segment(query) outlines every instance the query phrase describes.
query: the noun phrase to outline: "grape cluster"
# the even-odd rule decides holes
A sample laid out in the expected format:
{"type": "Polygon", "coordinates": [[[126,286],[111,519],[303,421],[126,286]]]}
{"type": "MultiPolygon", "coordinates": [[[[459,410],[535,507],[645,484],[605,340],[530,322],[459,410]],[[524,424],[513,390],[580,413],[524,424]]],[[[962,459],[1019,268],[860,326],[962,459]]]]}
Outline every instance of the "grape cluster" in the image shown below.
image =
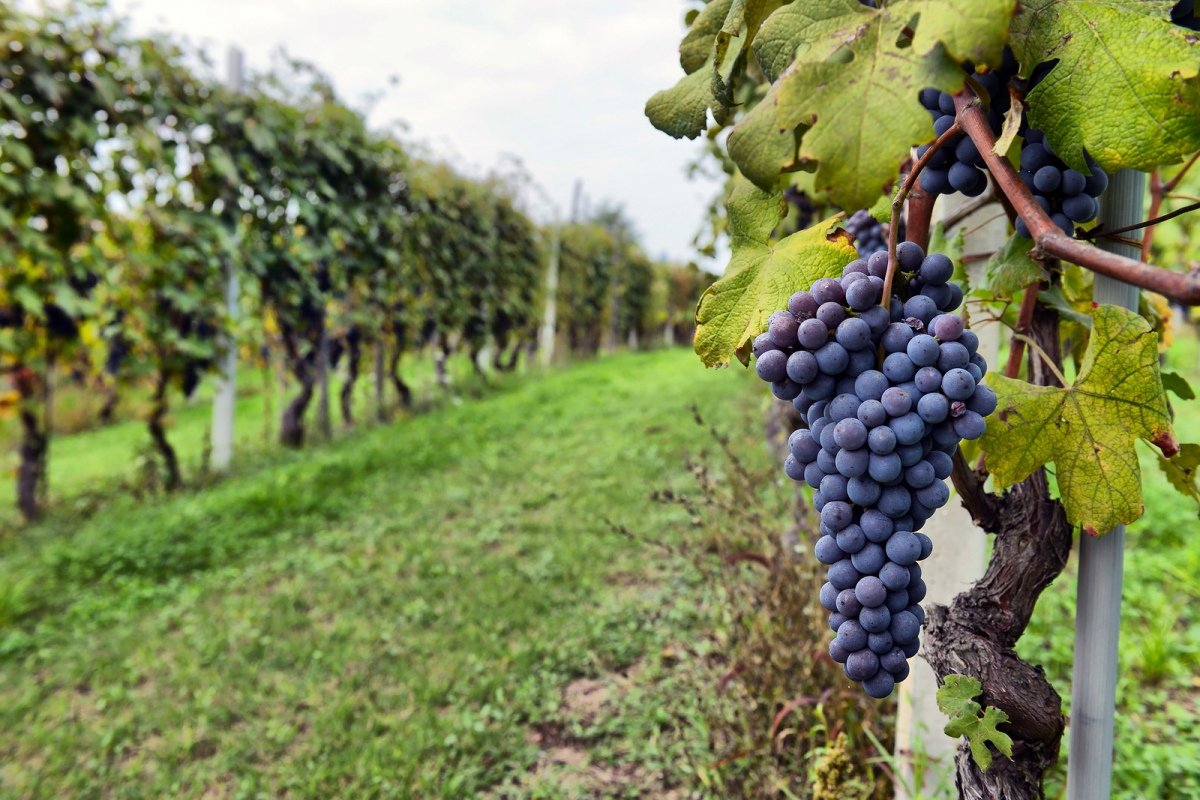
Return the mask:
{"type": "MultiPolygon", "coordinates": [[[[1040,130],[1026,129],[1022,145],[1019,174],[1039,204],[1054,223],[1068,235],[1074,235],[1073,223],[1086,223],[1095,218],[1099,209],[1097,199],[1108,186],[1108,174],[1085,153],[1085,159],[1091,174],[1087,176],[1066,166],[1051,150],[1050,144],[1040,130]]],[[[1030,232],[1022,219],[1018,218],[1015,224],[1016,232],[1022,237],[1031,238],[1030,232]]]]}
{"type": "Polygon", "coordinates": [[[908,675],[907,659],[916,655],[924,613],[919,604],[926,594],[918,562],[931,554],[932,542],[920,530],[928,518],[950,498],[946,482],[959,440],[979,438],[996,403],[994,391],[979,384],[988,366],[977,352],[978,339],[953,312],[963,299],[950,282],[953,264],[944,254],[925,255],[919,246],[905,241],[897,249],[897,281],[909,280],[908,300],[890,297],[888,309],[880,305],[887,266],[886,252],[846,265],[841,279],[822,279],[790,297],[787,309],[770,315],[767,332],[755,338],[756,371],[778,397],[792,401],[809,424],[791,435],[784,473],[814,489],[813,502],[821,517],[821,537],[815,545],[816,558],[830,569],[819,598],[837,635],[828,652],[871,697],[884,698],[908,675]]]}
{"type": "MultiPolygon", "coordinates": [[[[983,169],[984,159],[970,138],[964,134],[958,134],[947,142],[932,158],[919,178],[922,189],[931,194],[947,194],[957,191],[971,197],[980,195],[987,186],[986,173],[983,169]]],[[[991,100],[988,116],[988,122],[994,134],[1000,136],[1005,117],[1011,105],[1011,98],[1006,84],[1018,72],[1018,64],[1006,47],[1003,64],[1000,69],[983,73],[975,72],[972,76],[987,90],[991,100]]],[[[936,135],[940,136],[953,125],[956,113],[952,95],[927,87],[919,93],[920,102],[933,116],[936,135]]],[[[924,155],[931,145],[924,145],[918,148],[918,158],[924,155]]]]}
{"type": "MultiPolygon", "coordinates": [[[[861,259],[865,259],[878,252],[886,251],[888,246],[889,226],[879,222],[872,217],[867,209],[860,209],[848,218],[845,224],[846,229],[854,239],[855,246],[861,259]]],[[[903,239],[905,232],[904,220],[900,221],[899,237],[903,239]]]]}

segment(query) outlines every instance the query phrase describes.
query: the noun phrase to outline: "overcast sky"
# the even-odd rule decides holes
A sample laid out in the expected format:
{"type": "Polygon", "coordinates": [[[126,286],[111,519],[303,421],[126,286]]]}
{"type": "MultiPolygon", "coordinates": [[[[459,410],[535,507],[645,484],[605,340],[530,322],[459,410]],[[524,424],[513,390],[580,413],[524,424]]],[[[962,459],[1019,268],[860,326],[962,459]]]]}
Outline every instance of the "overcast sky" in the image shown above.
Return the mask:
{"type": "Polygon", "coordinates": [[[249,68],[268,68],[272,51],[283,44],[294,57],[312,61],[333,78],[339,94],[352,105],[363,107],[369,94],[386,91],[370,113],[374,126],[398,119],[409,124],[408,138],[422,142],[469,173],[479,175],[499,165],[504,154],[516,155],[563,216],[570,213],[572,185],[580,177],[593,208],[604,200],[625,204],[650,254],[684,260],[696,258],[691,243],[715,184],[687,179],[683,168],[699,149],[697,142],[676,141],[652,128],[642,112],[647,97],[682,77],[677,52],[687,0],[357,0],[116,0],[116,10],[131,17],[135,31],[164,30],[189,38],[222,64],[229,44],[243,48],[249,68]],[[399,85],[389,86],[390,75],[399,75],[399,85]]]}

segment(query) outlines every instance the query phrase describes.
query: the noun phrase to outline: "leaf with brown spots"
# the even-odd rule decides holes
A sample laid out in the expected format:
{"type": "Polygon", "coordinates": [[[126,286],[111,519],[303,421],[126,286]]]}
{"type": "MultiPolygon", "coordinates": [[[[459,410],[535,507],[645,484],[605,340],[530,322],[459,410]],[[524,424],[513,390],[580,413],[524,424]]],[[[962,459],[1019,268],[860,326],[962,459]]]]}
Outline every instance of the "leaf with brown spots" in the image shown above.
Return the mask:
{"type": "Polygon", "coordinates": [[[999,400],[995,413],[987,419],[988,430],[980,442],[986,454],[986,464],[999,489],[1011,486],[1046,464],[1055,464],[1058,485],[1068,519],[1093,535],[1105,534],[1119,524],[1131,522],[1143,513],[1140,467],[1134,441],[1139,438],[1156,444],[1168,458],[1178,453],[1159,370],[1157,338],[1145,319],[1117,306],[1103,305],[1094,310],[1092,335],[1076,382],[1068,388],[1038,386],[992,374],[985,381],[997,394],[999,400]]]}

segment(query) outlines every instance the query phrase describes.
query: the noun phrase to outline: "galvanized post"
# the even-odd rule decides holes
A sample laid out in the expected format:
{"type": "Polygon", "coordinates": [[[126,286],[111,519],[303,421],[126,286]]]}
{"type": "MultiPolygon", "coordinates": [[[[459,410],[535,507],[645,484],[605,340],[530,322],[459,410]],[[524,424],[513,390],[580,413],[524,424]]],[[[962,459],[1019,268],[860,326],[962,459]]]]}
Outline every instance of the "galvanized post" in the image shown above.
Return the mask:
{"type": "MultiPolygon", "coordinates": [[[[1110,796],[1113,753],[1115,704],[1118,664],[1125,530],[1123,524],[1099,539],[1081,533],[1080,537],[1075,639],[1070,718],[1067,800],[1106,800],[1110,796]]],[[[1101,198],[1098,223],[1112,229],[1142,222],[1145,185],[1145,173],[1122,168],[1111,179],[1108,189],[1101,198]]],[[[1140,300],[1137,287],[1096,274],[1093,299],[1096,303],[1117,305],[1136,311],[1140,300]]],[[[1140,260],[1140,247],[1100,238],[1096,240],[1101,248],[1140,260]]],[[[1140,239],[1140,230],[1123,234],[1131,239],[1140,239]]]]}

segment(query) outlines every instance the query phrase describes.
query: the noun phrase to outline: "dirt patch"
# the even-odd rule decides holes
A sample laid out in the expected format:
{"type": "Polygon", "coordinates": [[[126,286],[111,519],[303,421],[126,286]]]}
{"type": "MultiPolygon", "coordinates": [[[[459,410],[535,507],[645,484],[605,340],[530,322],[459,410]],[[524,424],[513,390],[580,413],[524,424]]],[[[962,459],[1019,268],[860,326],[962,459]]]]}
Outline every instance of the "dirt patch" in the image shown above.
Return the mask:
{"type": "Polygon", "coordinates": [[[604,705],[610,697],[610,691],[607,681],[586,678],[573,681],[564,688],[562,706],[567,715],[577,718],[585,725],[593,722],[604,705]]]}

